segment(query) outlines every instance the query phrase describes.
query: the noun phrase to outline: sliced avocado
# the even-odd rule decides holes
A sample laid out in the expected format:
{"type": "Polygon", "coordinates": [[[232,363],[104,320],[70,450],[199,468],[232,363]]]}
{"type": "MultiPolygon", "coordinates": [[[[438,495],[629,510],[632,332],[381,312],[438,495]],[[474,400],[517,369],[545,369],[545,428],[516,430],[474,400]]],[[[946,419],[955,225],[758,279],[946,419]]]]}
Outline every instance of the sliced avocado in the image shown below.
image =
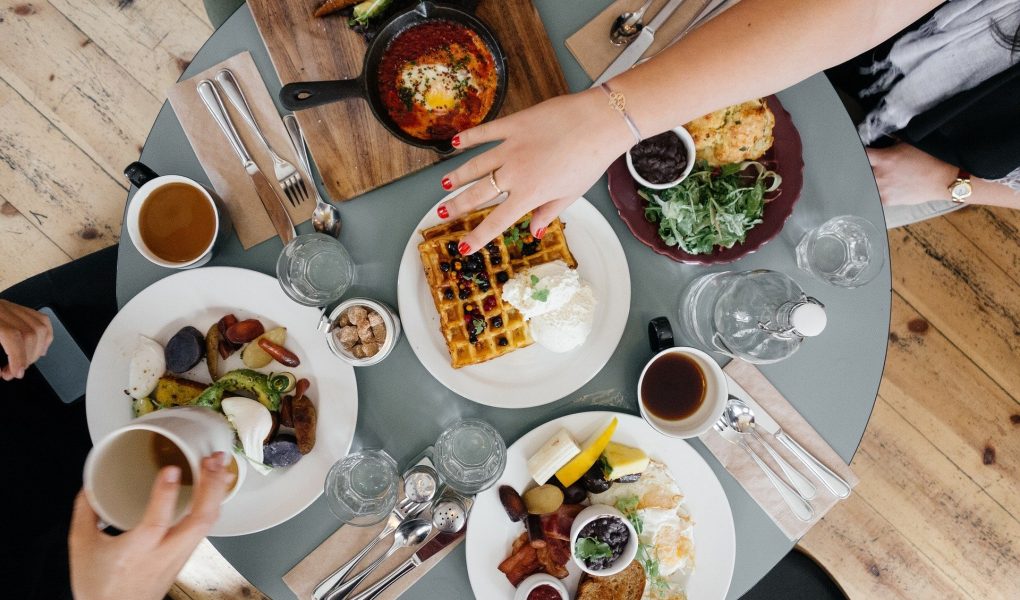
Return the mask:
{"type": "Polygon", "coordinates": [[[250,369],[239,369],[227,373],[213,385],[222,389],[216,402],[217,406],[222,398],[222,392],[247,392],[253,394],[255,399],[261,403],[268,409],[275,412],[280,410],[280,394],[270,384],[268,376],[250,369]]]}

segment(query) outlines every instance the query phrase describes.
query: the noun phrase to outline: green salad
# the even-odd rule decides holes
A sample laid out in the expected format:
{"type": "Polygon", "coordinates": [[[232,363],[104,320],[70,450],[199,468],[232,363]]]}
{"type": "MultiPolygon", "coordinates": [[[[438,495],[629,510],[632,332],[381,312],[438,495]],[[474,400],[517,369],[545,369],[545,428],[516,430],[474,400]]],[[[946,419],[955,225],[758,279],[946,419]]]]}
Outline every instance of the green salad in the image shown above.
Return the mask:
{"type": "Polygon", "coordinates": [[[711,253],[717,245],[725,249],[744,241],[749,230],[762,222],[766,194],[779,188],[783,178],[757,161],[745,161],[716,168],[699,159],[688,177],[675,186],[662,190],[640,188],[638,194],[647,201],[645,216],[648,220],[659,225],[658,234],[667,245],[676,246],[691,255],[711,253]]]}

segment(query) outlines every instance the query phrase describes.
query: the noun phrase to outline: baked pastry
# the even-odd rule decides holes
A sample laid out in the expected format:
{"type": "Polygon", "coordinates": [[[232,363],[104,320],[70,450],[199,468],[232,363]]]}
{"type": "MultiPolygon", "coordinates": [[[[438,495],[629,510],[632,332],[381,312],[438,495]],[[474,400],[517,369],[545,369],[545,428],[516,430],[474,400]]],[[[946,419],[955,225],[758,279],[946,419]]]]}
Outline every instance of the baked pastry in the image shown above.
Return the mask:
{"type": "Polygon", "coordinates": [[[692,136],[696,150],[696,159],[707,161],[710,166],[717,166],[760,158],[774,144],[773,131],[776,120],[765,99],[757,99],[721,109],[687,123],[685,127],[692,136]]]}
{"type": "Polygon", "coordinates": [[[462,256],[457,249],[460,239],[480,223],[493,209],[489,208],[470,213],[458,219],[421,231],[424,240],[418,247],[425,274],[440,320],[440,326],[450,354],[452,367],[457,368],[487,361],[533,343],[527,324],[521,314],[501,298],[502,287],[515,273],[532,266],[561,259],[573,268],[577,264],[567,245],[562,223],[557,219],[549,225],[542,240],[535,239],[529,234],[530,216],[524,217],[500,236],[470,256],[462,256]]]}

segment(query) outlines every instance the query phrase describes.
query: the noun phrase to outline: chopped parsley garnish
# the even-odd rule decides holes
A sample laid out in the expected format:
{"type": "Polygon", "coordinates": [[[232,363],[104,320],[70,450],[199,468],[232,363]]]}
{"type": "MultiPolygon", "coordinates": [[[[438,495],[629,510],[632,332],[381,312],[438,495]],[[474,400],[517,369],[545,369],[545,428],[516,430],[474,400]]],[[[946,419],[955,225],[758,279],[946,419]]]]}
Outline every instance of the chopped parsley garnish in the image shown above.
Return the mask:
{"type": "Polygon", "coordinates": [[[537,285],[539,281],[538,277],[532,274],[530,277],[531,285],[533,286],[537,285]]]}
{"type": "Polygon", "coordinates": [[[540,289],[533,292],[531,296],[534,300],[541,302],[547,302],[549,295],[549,289],[540,289]]]}
{"type": "Polygon", "coordinates": [[[601,558],[612,558],[612,548],[606,543],[593,538],[585,537],[577,540],[575,547],[575,554],[580,558],[584,560],[591,560],[601,558]]]}

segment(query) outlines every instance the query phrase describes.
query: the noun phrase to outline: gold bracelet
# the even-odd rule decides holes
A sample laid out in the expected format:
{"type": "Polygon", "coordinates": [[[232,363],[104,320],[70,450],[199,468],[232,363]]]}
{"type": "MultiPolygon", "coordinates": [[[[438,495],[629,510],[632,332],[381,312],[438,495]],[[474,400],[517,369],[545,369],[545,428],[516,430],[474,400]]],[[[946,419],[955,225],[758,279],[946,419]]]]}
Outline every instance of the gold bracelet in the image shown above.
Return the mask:
{"type": "Polygon", "coordinates": [[[618,91],[614,91],[609,87],[607,83],[603,83],[600,87],[606,92],[609,98],[609,107],[620,113],[628,127],[634,136],[638,144],[644,139],[636,125],[626,111],[626,99],[623,93],[618,91]]]}

